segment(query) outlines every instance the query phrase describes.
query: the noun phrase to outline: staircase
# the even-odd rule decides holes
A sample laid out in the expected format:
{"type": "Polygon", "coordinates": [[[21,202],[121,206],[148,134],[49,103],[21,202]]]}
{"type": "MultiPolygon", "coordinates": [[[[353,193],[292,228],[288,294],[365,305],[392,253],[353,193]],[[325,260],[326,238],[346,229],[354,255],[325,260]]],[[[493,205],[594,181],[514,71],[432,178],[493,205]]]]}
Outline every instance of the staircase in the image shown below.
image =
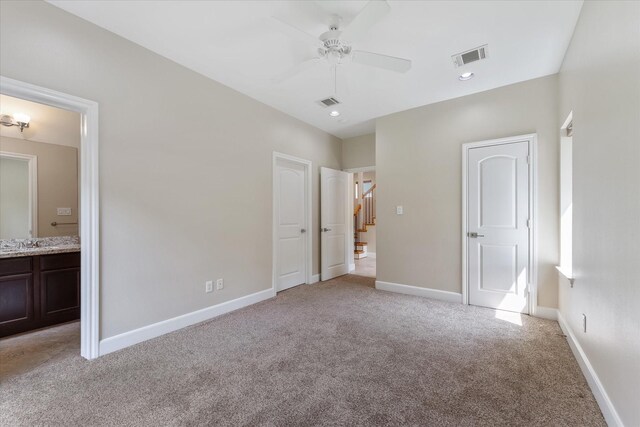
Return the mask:
{"type": "Polygon", "coordinates": [[[375,195],[376,183],[369,190],[363,193],[354,210],[354,259],[361,259],[367,257],[367,243],[361,239],[365,236],[361,234],[367,232],[367,227],[375,226],[376,215],[375,210],[376,202],[375,195]]]}

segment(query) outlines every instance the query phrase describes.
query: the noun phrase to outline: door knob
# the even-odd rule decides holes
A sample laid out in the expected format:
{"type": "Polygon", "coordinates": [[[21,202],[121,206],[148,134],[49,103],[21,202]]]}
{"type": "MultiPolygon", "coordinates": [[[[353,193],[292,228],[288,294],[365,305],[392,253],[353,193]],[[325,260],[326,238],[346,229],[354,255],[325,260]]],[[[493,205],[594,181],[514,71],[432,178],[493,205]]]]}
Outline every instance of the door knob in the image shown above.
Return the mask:
{"type": "Polygon", "coordinates": [[[469,232],[468,235],[468,237],[472,238],[485,237],[483,234],[479,234],[476,232],[469,232]]]}
{"type": "Polygon", "coordinates": [[[306,233],[306,229],[302,228],[304,229],[301,229],[301,233],[306,233]]]}

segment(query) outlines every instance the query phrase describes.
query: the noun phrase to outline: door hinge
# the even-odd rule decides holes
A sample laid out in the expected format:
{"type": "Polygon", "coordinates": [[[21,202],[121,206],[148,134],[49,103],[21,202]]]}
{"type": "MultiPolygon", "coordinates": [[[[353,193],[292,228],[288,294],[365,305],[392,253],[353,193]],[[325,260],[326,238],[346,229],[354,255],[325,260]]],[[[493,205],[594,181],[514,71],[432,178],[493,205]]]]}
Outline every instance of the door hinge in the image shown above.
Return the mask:
{"type": "Polygon", "coordinates": [[[530,228],[532,227],[532,223],[531,219],[528,219],[527,222],[527,227],[530,228]]]}
{"type": "Polygon", "coordinates": [[[530,155],[527,155],[526,160],[527,164],[530,164],[530,155]]]}

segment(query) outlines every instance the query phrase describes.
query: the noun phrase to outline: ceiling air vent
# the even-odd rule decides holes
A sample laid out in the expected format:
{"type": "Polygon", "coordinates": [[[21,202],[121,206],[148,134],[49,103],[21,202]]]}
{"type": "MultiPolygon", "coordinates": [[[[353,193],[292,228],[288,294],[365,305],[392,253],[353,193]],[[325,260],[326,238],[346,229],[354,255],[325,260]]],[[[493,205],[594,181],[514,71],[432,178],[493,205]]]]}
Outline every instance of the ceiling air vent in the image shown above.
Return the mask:
{"type": "Polygon", "coordinates": [[[483,46],[451,56],[453,61],[456,67],[461,67],[467,64],[487,58],[488,54],[487,49],[487,45],[483,45],[483,46]]]}
{"type": "Polygon", "coordinates": [[[332,97],[318,101],[320,105],[321,105],[324,107],[328,107],[341,103],[335,98],[332,97]]]}

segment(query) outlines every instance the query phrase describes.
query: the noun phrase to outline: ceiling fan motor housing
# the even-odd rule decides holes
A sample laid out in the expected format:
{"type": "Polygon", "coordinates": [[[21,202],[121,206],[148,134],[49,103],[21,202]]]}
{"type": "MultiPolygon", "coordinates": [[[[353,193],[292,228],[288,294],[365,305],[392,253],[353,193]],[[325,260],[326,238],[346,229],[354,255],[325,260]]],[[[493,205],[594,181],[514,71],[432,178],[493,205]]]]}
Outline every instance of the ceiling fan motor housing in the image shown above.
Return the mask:
{"type": "Polygon", "coordinates": [[[318,49],[319,54],[324,57],[341,59],[350,54],[352,47],[340,39],[340,31],[333,29],[322,34],[319,38],[325,46],[318,49]]]}

